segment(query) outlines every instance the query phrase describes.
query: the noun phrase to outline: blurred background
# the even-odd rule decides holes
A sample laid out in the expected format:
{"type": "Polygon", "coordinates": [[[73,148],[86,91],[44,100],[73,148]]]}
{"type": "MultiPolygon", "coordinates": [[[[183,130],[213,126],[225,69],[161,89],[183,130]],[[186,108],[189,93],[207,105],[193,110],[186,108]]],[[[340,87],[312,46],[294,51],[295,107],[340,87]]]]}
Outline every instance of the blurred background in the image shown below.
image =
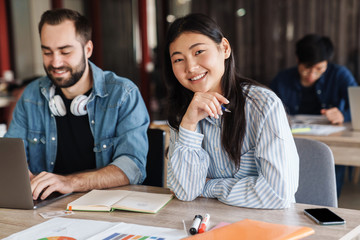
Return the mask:
{"type": "Polygon", "coordinates": [[[93,26],[94,53],[90,60],[105,70],[110,70],[121,76],[129,78],[138,85],[149,110],[152,120],[160,120],[165,118],[164,108],[165,92],[161,69],[164,36],[168,25],[178,17],[194,12],[207,14],[219,23],[232,46],[240,73],[267,85],[278,71],[296,64],[294,45],[297,40],[308,33],[319,33],[330,37],[335,47],[333,62],[347,66],[358,80],[360,75],[359,49],[360,45],[360,1],[354,0],[161,0],[0,0],[0,122],[6,122],[6,106],[13,101],[13,96],[19,86],[24,85],[38,76],[44,75],[39,38],[37,27],[41,14],[46,10],[60,7],[75,9],[89,18],[93,26]]]}

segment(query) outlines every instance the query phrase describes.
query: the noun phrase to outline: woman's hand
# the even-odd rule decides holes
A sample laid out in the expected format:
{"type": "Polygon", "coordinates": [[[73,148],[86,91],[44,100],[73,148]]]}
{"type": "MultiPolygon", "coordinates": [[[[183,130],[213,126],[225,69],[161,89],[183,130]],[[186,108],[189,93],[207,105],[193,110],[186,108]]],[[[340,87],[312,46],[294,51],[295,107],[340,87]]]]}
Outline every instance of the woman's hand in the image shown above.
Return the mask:
{"type": "Polygon", "coordinates": [[[181,121],[180,126],[188,130],[195,131],[198,122],[203,119],[209,116],[212,117],[219,118],[219,115],[223,114],[221,107],[222,104],[227,104],[230,102],[220,94],[215,92],[208,92],[204,93],[200,92],[196,92],[193,98],[188,107],[186,112],[181,121]]]}

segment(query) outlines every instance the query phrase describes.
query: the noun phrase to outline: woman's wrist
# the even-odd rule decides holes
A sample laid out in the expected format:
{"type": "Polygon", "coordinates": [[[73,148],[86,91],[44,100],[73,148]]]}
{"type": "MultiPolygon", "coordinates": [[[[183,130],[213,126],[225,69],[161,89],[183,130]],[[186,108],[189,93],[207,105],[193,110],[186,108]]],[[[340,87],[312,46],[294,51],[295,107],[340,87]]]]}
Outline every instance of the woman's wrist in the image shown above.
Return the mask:
{"type": "Polygon", "coordinates": [[[192,131],[196,131],[197,123],[193,124],[195,123],[189,123],[185,121],[182,121],[180,124],[181,127],[188,130],[192,131]]]}

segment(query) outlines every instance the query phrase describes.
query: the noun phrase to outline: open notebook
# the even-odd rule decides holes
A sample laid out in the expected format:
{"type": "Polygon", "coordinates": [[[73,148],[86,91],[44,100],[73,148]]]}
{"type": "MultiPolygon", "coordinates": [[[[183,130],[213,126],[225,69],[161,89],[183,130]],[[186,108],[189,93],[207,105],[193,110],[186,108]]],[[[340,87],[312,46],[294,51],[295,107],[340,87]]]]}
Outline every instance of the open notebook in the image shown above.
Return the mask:
{"type": "Polygon", "coordinates": [[[0,164],[0,208],[34,209],[48,204],[66,196],[56,192],[44,200],[33,200],[28,169],[28,168],[23,140],[18,138],[0,138],[0,151],[1,155],[0,164]]]}
{"type": "Polygon", "coordinates": [[[153,193],[133,191],[123,190],[92,190],[74,201],[68,204],[67,209],[70,210],[93,211],[112,211],[117,209],[122,210],[139,212],[150,213],[156,213],[168,203],[172,200],[173,196],[171,193],[167,194],[153,193]]]}

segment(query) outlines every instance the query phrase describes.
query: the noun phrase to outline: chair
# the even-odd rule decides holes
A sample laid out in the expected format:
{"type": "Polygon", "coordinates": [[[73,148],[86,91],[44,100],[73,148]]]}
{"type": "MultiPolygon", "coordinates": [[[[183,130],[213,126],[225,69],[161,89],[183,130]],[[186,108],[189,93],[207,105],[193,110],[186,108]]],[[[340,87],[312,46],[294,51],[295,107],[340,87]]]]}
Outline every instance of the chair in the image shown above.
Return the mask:
{"type": "Polygon", "coordinates": [[[157,186],[162,187],[164,186],[164,168],[165,146],[165,131],[160,129],[155,129],[149,128],[147,132],[149,144],[149,153],[148,151],[146,170],[147,176],[143,183],[143,185],[157,186]]]}
{"type": "Polygon", "coordinates": [[[299,156],[300,162],[299,185],[298,189],[295,195],[296,202],[299,203],[336,207],[338,206],[336,190],[335,169],[335,165],[333,155],[331,149],[323,143],[315,140],[299,138],[295,138],[295,142],[299,156]]]}

